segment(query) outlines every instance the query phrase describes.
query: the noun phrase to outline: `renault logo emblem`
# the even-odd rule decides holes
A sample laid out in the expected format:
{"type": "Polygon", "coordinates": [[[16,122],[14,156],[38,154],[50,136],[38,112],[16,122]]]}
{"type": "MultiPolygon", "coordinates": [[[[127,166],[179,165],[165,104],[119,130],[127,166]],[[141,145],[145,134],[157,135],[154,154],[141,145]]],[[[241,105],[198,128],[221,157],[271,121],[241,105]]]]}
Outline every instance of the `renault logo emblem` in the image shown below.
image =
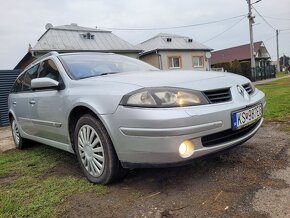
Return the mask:
{"type": "Polygon", "coordinates": [[[241,86],[239,85],[237,85],[237,87],[238,93],[242,95],[244,99],[249,100],[249,96],[245,89],[241,86]]]}

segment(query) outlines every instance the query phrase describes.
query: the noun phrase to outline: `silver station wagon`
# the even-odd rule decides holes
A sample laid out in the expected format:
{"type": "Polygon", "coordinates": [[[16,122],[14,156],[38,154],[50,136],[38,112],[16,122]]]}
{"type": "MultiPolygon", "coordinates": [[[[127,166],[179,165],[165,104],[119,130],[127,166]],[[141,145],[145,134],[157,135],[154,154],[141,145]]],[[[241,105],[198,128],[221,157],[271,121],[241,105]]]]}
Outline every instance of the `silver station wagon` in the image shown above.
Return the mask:
{"type": "Polygon", "coordinates": [[[31,140],[58,148],[75,154],[82,170],[87,179],[92,182],[106,184],[123,176],[127,169],[146,167],[164,167],[189,163],[196,158],[244,143],[256,133],[263,121],[263,111],[266,105],[264,93],[255,88],[247,78],[235,74],[219,72],[183,71],[174,70],[164,71],[159,70],[141,61],[127,57],[114,54],[90,53],[75,53],[59,54],[55,52],[51,52],[29,65],[17,78],[9,96],[9,113],[14,141],[17,148],[23,149],[31,140]]]}

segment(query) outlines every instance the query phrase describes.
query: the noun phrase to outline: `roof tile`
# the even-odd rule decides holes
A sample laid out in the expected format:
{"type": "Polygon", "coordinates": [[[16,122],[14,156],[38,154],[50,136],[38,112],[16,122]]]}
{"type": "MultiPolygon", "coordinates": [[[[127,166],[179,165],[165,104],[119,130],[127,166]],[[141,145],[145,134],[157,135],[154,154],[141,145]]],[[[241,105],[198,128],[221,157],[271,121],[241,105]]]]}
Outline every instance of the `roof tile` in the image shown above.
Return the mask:
{"type": "Polygon", "coordinates": [[[211,48],[198,42],[194,40],[191,41],[193,42],[188,42],[189,37],[172,34],[164,33],[159,33],[159,34],[145,41],[137,46],[144,50],[143,54],[144,53],[148,53],[152,51],[159,50],[209,50],[207,51],[212,50],[211,48]],[[166,38],[172,38],[171,42],[167,42],[166,38]]]}
{"type": "MultiPolygon", "coordinates": [[[[212,52],[211,63],[212,64],[214,64],[226,62],[231,62],[235,60],[239,60],[239,61],[252,59],[251,58],[250,55],[250,44],[244,44],[246,45],[242,45],[234,47],[216,51],[212,52]]],[[[259,51],[263,44],[263,42],[261,41],[254,43],[254,51],[257,52],[259,51]]]]}
{"type": "Polygon", "coordinates": [[[91,28],[83,27],[75,25],[65,25],[63,26],[51,27],[42,35],[36,44],[31,51],[49,51],[53,50],[60,51],[58,50],[71,51],[125,51],[129,51],[140,52],[141,50],[122,39],[117,36],[110,31],[100,30],[95,28],[91,28]],[[88,33],[88,32],[95,36],[94,39],[83,39],[82,34],[88,33]]]}

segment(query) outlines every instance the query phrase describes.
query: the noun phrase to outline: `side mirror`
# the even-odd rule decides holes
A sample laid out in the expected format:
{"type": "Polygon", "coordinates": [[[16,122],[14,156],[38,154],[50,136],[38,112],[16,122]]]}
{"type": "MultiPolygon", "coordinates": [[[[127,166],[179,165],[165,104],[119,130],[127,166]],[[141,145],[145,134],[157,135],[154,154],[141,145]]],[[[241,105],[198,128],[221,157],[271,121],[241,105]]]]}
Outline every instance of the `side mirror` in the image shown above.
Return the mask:
{"type": "Polygon", "coordinates": [[[50,78],[37,78],[32,80],[31,81],[31,88],[34,89],[53,88],[57,88],[59,86],[59,82],[50,78]]]}

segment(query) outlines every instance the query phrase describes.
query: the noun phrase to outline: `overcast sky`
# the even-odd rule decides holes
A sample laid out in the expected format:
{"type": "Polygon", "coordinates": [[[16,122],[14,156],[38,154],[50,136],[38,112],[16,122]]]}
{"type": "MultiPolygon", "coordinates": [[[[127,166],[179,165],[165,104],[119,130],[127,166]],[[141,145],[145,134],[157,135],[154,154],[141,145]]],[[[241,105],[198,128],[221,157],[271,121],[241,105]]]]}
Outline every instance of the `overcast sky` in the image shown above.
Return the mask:
{"type": "MultiPolygon", "coordinates": [[[[28,48],[29,43],[33,46],[36,44],[37,40],[45,31],[45,23],[51,23],[55,26],[67,24],[76,23],[81,26],[89,27],[144,28],[166,27],[188,25],[198,23],[202,23],[247,14],[247,5],[246,0],[51,0],[47,1],[41,0],[27,0],[23,1],[15,0],[0,0],[0,70],[5,69],[13,69],[16,65],[26,53],[28,48]]],[[[173,33],[188,36],[200,42],[204,42],[227,29],[240,20],[241,18],[236,19],[214,24],[180,29],[148,31],[114,31],[112,32],[134,45],[139,43],[161,32],[173,33]]],[[[289,18],[288,20],[282,20],[267,18],[265,19],[276,29],[290,29],[290,4],[290,0],[263,0],[253,6],[264,16],[279,18],[289,18]]],[[[208,46],[216,50],[239,45],[249,43],[248,19],[244,19],[227,32],[212,40],[205,43],[208,46]]],[[[275,31],[262,20],[255,11],[253,11],[256,16],[254,30],[254,40],[257,41],[263,40],[273,60],[276,60],[276,50],[275,31]]],[[[290,55],[290,31],[283,31],[280,35],[280,55],[285,54],[290,55]]]]}

